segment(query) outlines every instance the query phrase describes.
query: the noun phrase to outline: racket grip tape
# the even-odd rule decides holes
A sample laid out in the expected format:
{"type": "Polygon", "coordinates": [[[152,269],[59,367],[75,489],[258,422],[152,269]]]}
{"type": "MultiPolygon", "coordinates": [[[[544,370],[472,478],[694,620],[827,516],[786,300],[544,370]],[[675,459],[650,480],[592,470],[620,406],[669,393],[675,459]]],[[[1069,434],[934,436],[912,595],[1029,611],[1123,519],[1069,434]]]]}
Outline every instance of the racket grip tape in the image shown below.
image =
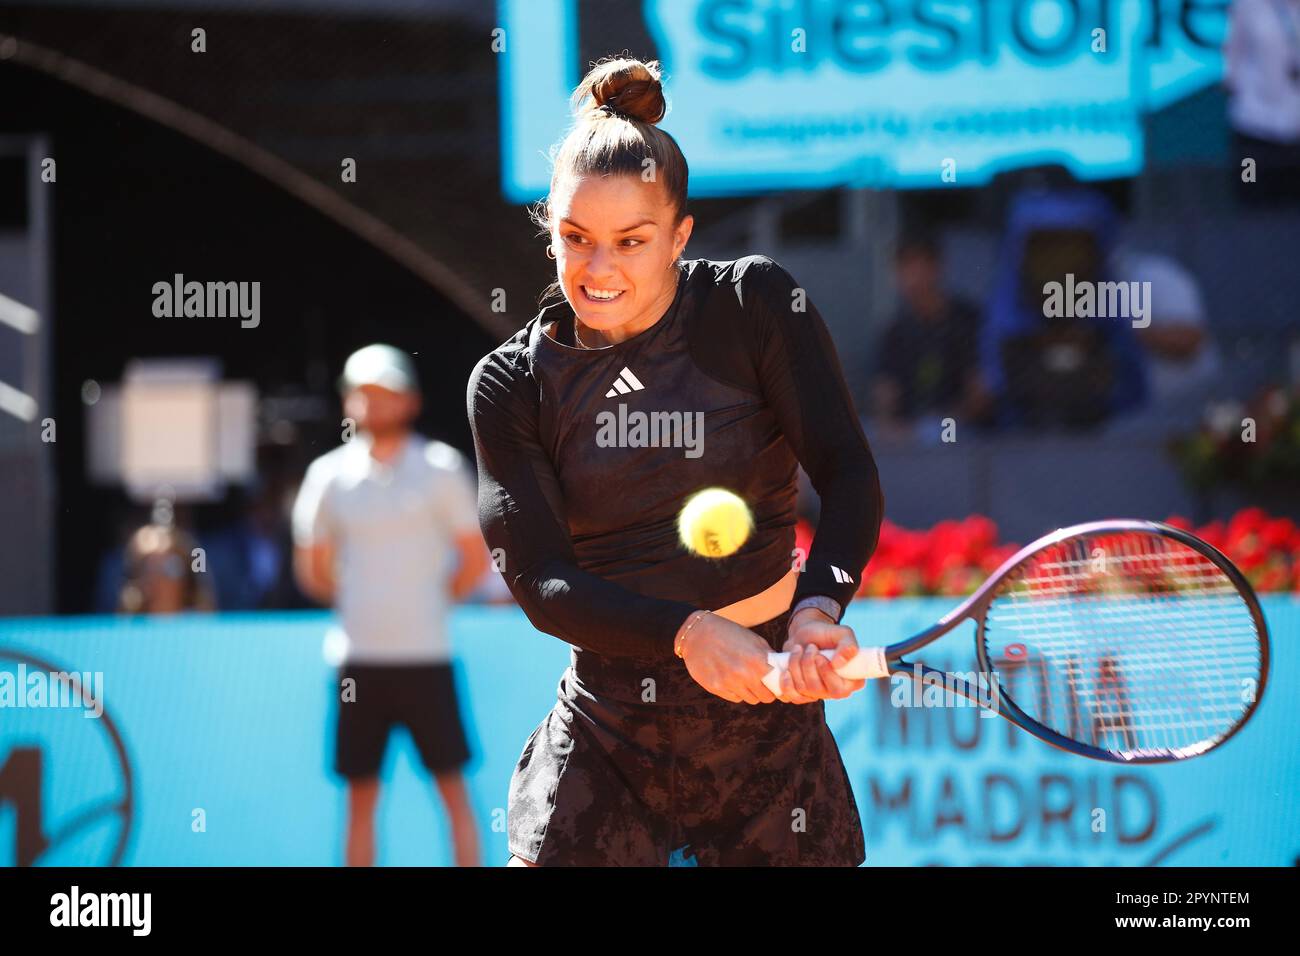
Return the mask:
{"type": "MultiPolygon", "coordinates": [[[[861,647],[855,657],[835,671],[842,677],[851,680],[872,679],[888,676],[889,672],[883,647],[861,647]]],[[[771,669],[762,681],[778,698],[781,694],[781,676],[788,668],[790,654],[786,652],[769,652],[768,661],[771,669]]],[[[835,656],[835,649],[824,649],[819,652],[829,660],[835,656]]]]}

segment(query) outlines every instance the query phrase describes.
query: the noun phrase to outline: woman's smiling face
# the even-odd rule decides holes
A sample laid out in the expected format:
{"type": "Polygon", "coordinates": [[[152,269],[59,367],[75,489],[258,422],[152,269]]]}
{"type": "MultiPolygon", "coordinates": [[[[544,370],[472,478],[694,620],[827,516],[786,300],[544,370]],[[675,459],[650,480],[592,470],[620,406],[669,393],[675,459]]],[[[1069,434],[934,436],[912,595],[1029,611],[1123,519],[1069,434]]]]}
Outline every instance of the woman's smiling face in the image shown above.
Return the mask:
{"type": "Polygon", "coordinates": [[[551,198],[552,244],[557,264],[557,276],[566,298],[583,325],[602,332],[607,342],[616,343],[647,329],[667,311],[676,293],[677,271],[672,267],[688,241],[694,221],[690,215],[675,223],[675,211],[660,185],[632,176],[581,176],[567,179],[551,198]]]}

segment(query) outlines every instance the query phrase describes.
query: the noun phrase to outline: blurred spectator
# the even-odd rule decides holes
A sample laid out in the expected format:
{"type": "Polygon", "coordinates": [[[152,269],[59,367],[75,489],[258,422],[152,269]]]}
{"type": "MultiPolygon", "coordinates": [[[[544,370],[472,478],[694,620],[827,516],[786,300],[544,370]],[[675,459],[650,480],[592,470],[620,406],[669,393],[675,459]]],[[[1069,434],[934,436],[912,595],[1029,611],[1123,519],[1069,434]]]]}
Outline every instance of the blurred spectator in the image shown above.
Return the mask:
{"type": "Polygon", "coordinates": [[[1114,274],[1123,281],[1150,282],[1150,325],[1134,330],[1146,356],[1151,409],[1165,418],[1198,420],[1204,402],[1209,396],[1221,373],[1220,353],[1206,327],[1207,320],[1202,295],[1195,277],[1176,260],[1161,254],[1121,247],[1112,259],[1114,274]]]}
{"type": "Polygon", "coordinates": [[[476,866],[479,858],[477,831],[462,768],[471,756],[458,702],[447,623],[451,602],[465,599],[488,566],[488,553],[479,528],[475,485],[465,457],[447,444],[426,439],[412,431],[422,401],[413,364],[406,354],[386,345],[369,345],[347,360],[341,382],[345,415],[356,424],[356,435],[310,464],[293,508],[294,563],[302,589],[324,604],[338,607],[338,624],[327,635],[327,654],[339,664],[339,687],[354,687],[356,698],[340,703],[335,730],[334,770],[348,782],[347,865],[373,865],[376,855],[375,820],[380,788],[379,777],[392,728],[407,727],[449,813],[456,865],[476,866]]]}
{"type": "Polygon", "coordinates": [[[148,524],[138,529],[129,539],[125,552],[125,582],[119,598],[119,611],[128,614],[165,614],[191,610],[213,611],[214,602],[204,576],[192,570],[193,553],[196,543],[190,535],[170,525],[148,524]]]}
{"type": "Polygon", "coordinates": [[[903,431],[904,424],[923,416],[929,419],[951,416],[962,422],[984,422],[991,408],[991,397],[982,384],[978,363],[979,315],[976,306],[949,293],[944,286],[941,255],[936,241],[928,235],[914,234],[901,239],[895,256],[896,278],[901,302],[898,314],[879,340],[871,400],[875,426],[886,431],[903,431]]]}
{"type": "Polygon", "coordinates": [[[1098,289],[1097,283],[1114,280],[1109,263],[1119,224],[1109,203],[1096,192],[1073,190],[1030,190],[1013,199],[1001,246],[992,296],[980,338],[980,360],[984,378],[998,399],[997,421],[1000,425],[1084,427],[1141,407],[1147,398],[1146,369],[1130,316],[1077,315],[1071,290],[1098,289]],[[1059,282],[1066,314],[1047,316],[1048,287],[1059,282]]]}
{"type": "Polygon", "coordinates": [[[241,493],[234,496],[235,519],[202,536],[215,586],[218,607],[224,610],[247,610],[307,607],[309,603],[299,590],[294,580],[291,557],[291,535],[288,517],[279,497],[277,482],[273,477],[261,476],[249,501],[241,493]]]}
{"type": "Polygon", "coordinates": [[[1240,199],[1248,203],[1267,205],[1279,200],[1300,201],[1300,0],[1238,0],[1233,4],[1225,49],[1225,81],[1229,94],[1229,119],[1234,131],[1234,151],[1240,199]],[[1241,162],[1249,157],[1256,162],[1256,182],[1241,182],[1241,162]]]}

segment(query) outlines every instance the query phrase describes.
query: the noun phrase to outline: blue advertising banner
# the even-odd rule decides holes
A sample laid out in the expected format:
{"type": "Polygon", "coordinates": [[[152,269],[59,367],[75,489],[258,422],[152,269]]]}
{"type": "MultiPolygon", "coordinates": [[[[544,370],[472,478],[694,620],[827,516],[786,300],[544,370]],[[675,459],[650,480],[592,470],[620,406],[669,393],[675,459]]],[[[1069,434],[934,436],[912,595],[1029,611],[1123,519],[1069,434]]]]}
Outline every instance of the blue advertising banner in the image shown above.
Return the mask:
{"type": "MultiPolygon", "coordinates": [[[[666,68],[671,110],[663,126],[676,137],[691,165],[692,193],[703,196],[788,188],[978,185],[1002,170],[1046,163],[1061,163],[1082,179],[1133,175],[1143,163],[1142,116],[1221,80],[1227,0],[649,0],[627,5],[628,35],[649,35],[655,49],[632,54],[658,57],[666,68]]],[[[568,99],[586,65],[579,53],[581,5],[575,0],[500,0],[503,191],[513,202],[535,200],[549,188],[548,150],[571,120],[568,99]]],[[[600,36],[623,35],[606,26],[600,36]]]]}
{"type": "MultiPolygon", "coordinates": [[[[338,690],[321,650],[328,614],[285,614],[0,620],[0,863],[55,865],[337,865],[342,859],[345,789],[328,768],[338,690]]],[[[1274,643],[1269,687],[1251,724],[1221,749],[1179,765],[1124,767],[1069,756],[970,706],[935,707],[882,681],[828,708],[867,832],[867,865],[1293,865],[1300,856],[1300,741],[1294,720],[1300,708],[1300,599],[1276,595],[1263,600],[1274,643]]],[[[462,703],[475,757],[468,771],[488,863],[505,862],[505,803],[508,780],[527,736],[548,710],[569,655],[567,645],[535,631],[514,608],[458,608],[453,627],[462,703]]],[[[445,865],[452,858],[436,795],[406,735],[398,734],[388,754],[380,812],[380,862],[391,865],[445,865]]],[[[846,618],[864,642],[886,643],[924,628],[953,606],[948,598],[854,603],[846,618]]],[[[923,660],[958,671],[974,668],[970,629],[926,649],[923,660]]]]}

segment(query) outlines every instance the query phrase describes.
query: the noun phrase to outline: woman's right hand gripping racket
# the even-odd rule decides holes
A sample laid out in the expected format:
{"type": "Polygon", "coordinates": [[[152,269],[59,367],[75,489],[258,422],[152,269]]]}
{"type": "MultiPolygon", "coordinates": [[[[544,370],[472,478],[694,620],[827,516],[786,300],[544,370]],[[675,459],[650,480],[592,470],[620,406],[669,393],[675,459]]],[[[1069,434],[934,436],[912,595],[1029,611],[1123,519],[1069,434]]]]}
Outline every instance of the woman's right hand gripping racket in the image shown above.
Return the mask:
{"type": "MultiPolygon", "coordinates": [[[[974,595],[928,630],[888,647],[865,647],[837,673],[852,679],[904,675],[943,686],[997,712],[1034,735],[1069,752],[1106,761],[1129,763],[1169,762],[1198,756],[1225,742],[1250,718],[1262,697],[1268,673],[1268,634],[1258,601],[1247,580],[1223,554],[1188,532],[1153,521],[1115,520],[1063,528],[1025,547],[994,573],[974,595]],[[902,657],[939,639],[967,618],[976,622],[976,652],[983,688],[902,657]]],[[[779,696],[781,670],[787,666],[789,654],[772,652],[765,684],[779,696]]]]}

